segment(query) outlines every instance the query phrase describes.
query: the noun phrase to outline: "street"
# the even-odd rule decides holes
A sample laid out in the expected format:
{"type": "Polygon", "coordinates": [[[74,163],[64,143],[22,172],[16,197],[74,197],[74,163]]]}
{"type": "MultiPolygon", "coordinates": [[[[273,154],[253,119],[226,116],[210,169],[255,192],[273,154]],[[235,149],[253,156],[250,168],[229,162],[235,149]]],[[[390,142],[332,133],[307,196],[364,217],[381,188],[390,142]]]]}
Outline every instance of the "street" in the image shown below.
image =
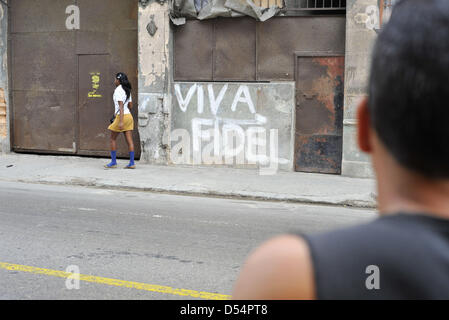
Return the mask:
{"type": "Polygon", "coordinates": [[[234,282],[245,259],[251,250],[267,239],[278,234],[294,231],[307,233],[325,230],[368,221],[375,217],[374,210],[280,202],[271,202],[184,196],[134,191],[112,190],[75,186],[60,186],[11,182],[0,182],[0,299],[214,299],[216,294],[227,296],[231,295],[234,282]],[[68,266],[78,266],[80,274],[95,276],[91,281],[80,280],[79,289],[68,289],[64,278],[54,271],[66,271],[68,266]],[[146,285],[130,287],[131,281],[146,285]],[[23,266],[40,268],[38,271],[23,266]],[[115,282],[104,278],[121,280],[115,282]]]}

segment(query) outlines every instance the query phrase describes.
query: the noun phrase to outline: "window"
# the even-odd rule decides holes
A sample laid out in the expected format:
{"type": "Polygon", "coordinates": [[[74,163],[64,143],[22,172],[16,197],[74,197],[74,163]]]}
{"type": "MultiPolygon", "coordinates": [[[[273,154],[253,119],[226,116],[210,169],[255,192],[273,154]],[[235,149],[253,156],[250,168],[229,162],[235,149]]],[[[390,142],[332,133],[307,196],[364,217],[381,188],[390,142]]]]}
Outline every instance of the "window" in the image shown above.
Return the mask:
{"type": "Polygon", "coordinates": [[[328,13],[331,14],[340,13],[344,13],[346,9],[346,0],[285,0],[285,8],[281,11],[287,15],[297,15],[320,14],[324,14],[328,13]]]}

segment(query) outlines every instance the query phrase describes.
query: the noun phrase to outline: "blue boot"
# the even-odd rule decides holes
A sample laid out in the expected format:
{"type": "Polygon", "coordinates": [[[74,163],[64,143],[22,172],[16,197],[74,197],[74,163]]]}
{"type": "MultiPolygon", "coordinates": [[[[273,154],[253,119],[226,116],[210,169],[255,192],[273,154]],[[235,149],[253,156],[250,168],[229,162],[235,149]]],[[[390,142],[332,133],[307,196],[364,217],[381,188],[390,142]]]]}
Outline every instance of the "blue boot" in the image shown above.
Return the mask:
{"type": "Polygon", "coordinates": [[[104,166],[106,168],[115,168],[117,167],[116,156],[116,151],[114,150],[115,151],[111,151],[111,159],[112,159],[110,163],[104,166]]]}
{"type": "Polygon", "coordinates": [[[135,169],[134,156],[134,151],[130,151],[132,152],[129,152],[130,157],[130,161],[128,165],[124,168],[127,169],[135,169]]]}

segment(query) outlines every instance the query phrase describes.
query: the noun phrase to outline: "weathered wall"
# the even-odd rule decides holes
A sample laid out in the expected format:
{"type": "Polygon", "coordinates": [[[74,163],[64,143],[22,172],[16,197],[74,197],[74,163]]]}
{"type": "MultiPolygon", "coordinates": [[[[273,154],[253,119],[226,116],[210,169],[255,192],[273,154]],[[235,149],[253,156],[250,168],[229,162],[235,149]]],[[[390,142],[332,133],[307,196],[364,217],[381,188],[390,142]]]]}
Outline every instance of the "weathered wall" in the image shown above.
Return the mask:
{"type": "Polygon", "coordinates": [[[370,68],[371,53],[374,42],[377,36],[376,29],[379,29],[379,5],[378,0],[347,0],[346,38],[345,79],[343,146],[342,175],[358,177],[372,177],[373,173],[369,156],[363,153],[358,149],[356,137],[356,110],[359,103],[366,95],[367,91],[367,85],[370,68]]]}
{"type": "MultiPolygon", "coordinates": [[[[171,128],[171,125],[179,125],[176,119],[170,120],[170,113],[179,114],[180,109],[172,79],[172,33],[168,16],[169,8],[168,3],[162,4],[155,1],[139,1],[138,67],[139,119],[139,129],[142,146],[142,159],[151,163],[166,164],[170,162],[170,145],[175,145],[170,140],[173,129],[191,129],[191,125],[171,128]]],[[[372,172],[369,157],[358,150],[355,135],[356,130],[355,111],[358,103],[366,94],[366,90],[372,46],[377,34],[375,29],[379,28],[379,9],[377,0],[347,0],[345,76],[345,99],[342,175],[363,177],[372,176],[372,172]]],[[[10,150],[8,103],[7,41],[7,9],[1,4],[0,9],[0,151],[6,152],[10,150]]],[[[292,169],[292,135],[291,124],[289,124],[290,139],[279,132],[279,158],[289,159],[290,163],[279,165],[283,169],[292,169]],[[284,145],[287,149],[283,150],[284,145]]],[[[263,87],[270,92],[276,92],[283,85],[290,86],[291,84],[260,84],[248,85],[263,87]]],[[[208,110],[207,99],[208,99],[207,84],[203,84],[205,104],[204,110],[208,110]]],[[[286,129],[281,126],[275,128],[269,125],[265,130],[268,142],[270,138],[270,129],[286,129]]],[[[213,84],[214,94],[218,95],[223,84],[213,84]]],[[[261,114],[270,121],[275,118],[273,114],[261,114]]],[[[289,104],[290,108],[294,108],[294,87],[292,93],[292,100],[289,104]]],[[[249,161],[244,166],[259,166],[249,161]]],[[[275,99],[270,95],[266,95],[268,99],[275,99]]],[[[229,84],[230,92],[233,84],[229,84]]],[[[184,98],[187,92],[182,92],[184,98]]],[[[233,97],[224,99],[232,100],[233,97]]],[[[192,99],[198,99],[195,95],[192,99]]],[[[239,119],[251,119],[245,117],[239,119]]]]}
{"type": "Polygon", "coordinates": [[[138,78],[139,106],[139,132],[141,140],[142,152],[142,160],[152,163],[159,164],[166,164],[168,157],[168,148],[169,128],[170,124],[169,115],[171,104],[169,92],[171,84],[171,75],[170,66],[171,54],[170,50],[171,38],[171,33],[168,14],[169,10],[168,3],[160,4],[157,2],[139,1],[138,36],[138,68],[139,74],[138,78]]]}
{"type": "Polygon", "coordinates": [[[8,81],[7,58],[7,33],[8,23],[7,8],[4,4],[0,4],[0,153],[10,151],[9,124],[9,114],[8,91],[8,81]]]}
{"type": "Polygon", "coordinates": [[[271,169],[273,173],[278,169],[293,171],[294,124],[295,114],[294,102],[295,86],[294,82],[265,83],[229,83],[207,82],[202,83],[178,82],[174,84],[173,95],[172,125],[171,138],[171,162],[177,164],[214,165],[271,169]]]}

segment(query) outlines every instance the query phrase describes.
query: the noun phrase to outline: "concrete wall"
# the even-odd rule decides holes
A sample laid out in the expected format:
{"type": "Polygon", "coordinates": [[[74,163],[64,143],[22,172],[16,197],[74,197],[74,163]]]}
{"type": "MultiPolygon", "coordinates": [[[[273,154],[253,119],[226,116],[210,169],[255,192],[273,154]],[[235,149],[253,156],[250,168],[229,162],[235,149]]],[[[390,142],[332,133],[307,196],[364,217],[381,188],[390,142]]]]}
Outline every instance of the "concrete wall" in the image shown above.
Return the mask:
{"type": "Polygon", "coordinates": [[[0,153],[10,152],[9,121],[8,77],[7,60],[7,45],[8,23],[7,8],[4,4],[0,4],[0,153]]]}
{"type": "Polygon", "coordinates": [[[367,94],[367,86],[370,68],[370,63],[372,48],[377,35],[376,29],[380,29],[379,22],[379,5],[378,0],[347,0],[346,38],[345,77],[344,127],[343,132],[343,148],[342,175],[357,177],[373,177],[373,172],[369,156],[363,153],[358,149],[356,137],[356,110],[359,103],[367,94]]]}
{"type": "Polygon", "coordinates": [[[154,1],[139,1],[138,32],[138,72],[139,114],[138,125],[142,149],[141,159],[147,162],[157,164],[167,164],[168,156],[168,145],[170,120],[171,98],[169,93],[171,85],[171,45],[172,39],[168,14],[169,8],[167,3],[160,4],[154,1]]]}
{"type": "Polygon", "coordinates": [[[263,83],[225,83],[211,82],[201,83],[179,82],[174,84],[171,141],[171,162],[177,164],[212,165],[219,165],[265,169],[293,170],[294,127],[295,111],[295,82],[263,83]]]}

